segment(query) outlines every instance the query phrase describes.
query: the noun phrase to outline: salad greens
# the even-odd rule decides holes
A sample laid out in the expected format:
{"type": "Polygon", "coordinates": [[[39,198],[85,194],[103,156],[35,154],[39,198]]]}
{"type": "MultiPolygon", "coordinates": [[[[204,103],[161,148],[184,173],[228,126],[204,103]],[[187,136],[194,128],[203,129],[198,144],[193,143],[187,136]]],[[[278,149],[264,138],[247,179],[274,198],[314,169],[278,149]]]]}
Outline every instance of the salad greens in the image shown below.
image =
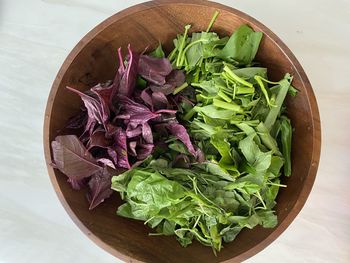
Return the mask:
{"type": "Polygon", "coordinates": [[[119,216],[143,221],[155,231],[149,235],[174,235],[183,247],[191,244],[194,239],[205,245],[213,248],[214,253],[221,250],[225,242],[232,242],[243,228],[253,229],[257,224],[269,229],[279,224],[274,209],[279,188],[287,186],[281,183],[281,175],[290,176],[292,167],[291,161],[292,125],[286,114],[285,99],[288,94],[295,96],[298,91],[291,86],[292,78],[288,73],[279,81],[268,80],[268,70],[254,60],[263,36],[261,32],[256,32],[247,25],[242,25],[229,37],[221,37],[211,29],[219,12],[215,13],[206,31],[189,33],[191,26],[186,24],[183,34],[179,34],[173,41],[174,49],[166,56],[161,44],[149,54],[138,54],[128,49],[128,55],[124,61],[119,48],[118,52],[120,65],[113,81],[95,86],[85,93],[69,88],[83,99],[85,108],[67,124],[66,129],[74,130],[74,135],[60,135],[52,142],[53,166],[67,175],[73,188],[89,187],[88,199],[92,210],[116,191],[125,202],[116,210],[119,216]]]}
{"type": "MultiPolygon", "coordinates": [[[[185,32],[174,39],[174,49],[168,57],[173,66],[186,72],[186,83],[178,87],[173,94],[179,93],[187,99],[182,101],[179,109],[178,118],[187,129],[194,145],[198,146],[202,151],[203,161],[194,160],[189,148],[184,146],[181,142],[169,140],[166,151],[155,152],[139,166],[112,178],[112,189],[118,191],[126,202],[118,208],[118,215],[143,221],[157,231],[151,235],[174,235],[183,246],[187,246],[195,239],[219,252],[225,242],[231,242],[243,228],[252,228],[259,224],[265,227],[274,227],[277,223],[277,218],[273,210],[279,187],[286,187],[280,183],[281,170],[283,166],[285,176],[291,176],[291,163],[290,159],[292,130],[289,119],[285,117],[283,103],[288,92],[295,91],[291,85],[292,77],[288,74],[280,81],[275,82],[267,80],[267,69],[259,66],[253,60],[257,52],[262,36],[262,32],[255,32],[245,24],[240,27],[228,38],[221,38],[214,32],[209,32],[213,21],[206,32],[195,32],[188,36],[190,25],[185,26],[185,32]],[[177,162],[175,158],[182,158],[182,163],[177,162]]],[[[158,48],[150,54],[157,53],[158,48]]]]}

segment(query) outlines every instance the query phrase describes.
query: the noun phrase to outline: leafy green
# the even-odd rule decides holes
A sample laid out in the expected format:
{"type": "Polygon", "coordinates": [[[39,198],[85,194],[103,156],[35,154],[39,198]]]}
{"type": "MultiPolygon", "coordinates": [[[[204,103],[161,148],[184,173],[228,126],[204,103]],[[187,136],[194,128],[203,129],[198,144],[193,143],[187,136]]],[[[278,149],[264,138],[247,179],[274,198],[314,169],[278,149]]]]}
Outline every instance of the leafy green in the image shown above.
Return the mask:
{"type": "Polygon", "coordinates": [[[285,78],[278,82],[279,88],[276,98],[274,107],[271,108],[270,111],[267,116],[264,123],[267,129],[270,130],[277,118],[280,113],[281,108],[285,98],[289,90],[292,79],[289,74],[286,74],[285,78]]]}
{"type": "Polygon", "coordinates": [[[256,171],[266,171],[269,167],[271,163],[271,156],[272,156],[271,152],[262,152],[259,148],[259,146],[255,143],[254,138],[255,134],[251,134],[244,139],[239,142],[239,148],[247,161],[251,166],[255,168],[256,171]]]}
{"type": "Polygon", "coordinates": [[[289,177],[291,174],[291,154],[292,134],[292,129],[289,118],[283,117],[281,119],[281,134],[282,150],[285,161],[284,170],[284,175],[289,177]]]}
{"type": "Polygon", "coordinates": [[[235,61],[241,64],[246,65],[250,64],[254,58],[256,54],[261,40],[263,35],[261,32],[254,32],[250,27],[246,25],[242,25],[234,32],[225,46],[218,55],[221,58],[227,61],[235,61]]]}
{"type": "Polygon", "coordinates": [[[201,113],[211,118],[218,119],[223,119],[228,120],[232,119],[235,114],[235,111],[231,109],[226,109],[217,107],[213,104],[211,105],[209,105],[201,107],[197,106],[193,109],[196,109],[194,110],[201,113]]]}
{"type": "Polygon", "coordinates": [[[150,56],[158,58],[164,58],[165,56],[165,54],[162,48],[162,46],[160,42],[158,46],[158,47],[149,54],[150,56]]]}
{"type": "MultiPolygon", "coordinates": [[[[168,57],[175,69],[186,71],[186,82],[173,91],[171,99],[186,98],[179,103],[178,120],[187,130],[194,147],[192,154],[183,142],[174,137],[162,137],[161,131],[153,131],[155,138],[160,138],[159,144],[147,160],[132,169],[112,178],[112,188],[120,193],[125,203],[118,208],[118,215],[143,221],[155,230],[149,235],[174,235],[183,247],[191,244],[194,239],[206,246],[212,247],[215,254],[223,247],[223,242],[232,242],[243,228],[253,228],[258,225],[268,228],[275,227],[278,223],[274,208],[279,189],[286,186],[281,183],[281,175],[291,176],[291,149],[292,127],[289,119],[285,114],[284,102],[287,94],[296,95],[296,89],[291,85],[292,77],[288,74],[279,81],[269,81],[268,70],[254,61],[262,36],[261,32],[254,32],[248,25],[242,25],[229,37],[221,37],[215,32],[210,31],[218,14],[216,11],[206,31],[189,34],[190,25],[186,25],[183,34],[179,34],[174,41],[174,48],[168,57]]],[[[163,58],[161,45],[151,55],[163,58]]]]}
{"type": "Polygon", "coordinates": [[[259,125],[256,126],[256,129],[258,133],[261,140],[267,148],[273,151],[273,153],[280,155],[280,154],[276,140],[272,137],[270,133],[262,121],[261,123],[260,121],[259,125]]]}

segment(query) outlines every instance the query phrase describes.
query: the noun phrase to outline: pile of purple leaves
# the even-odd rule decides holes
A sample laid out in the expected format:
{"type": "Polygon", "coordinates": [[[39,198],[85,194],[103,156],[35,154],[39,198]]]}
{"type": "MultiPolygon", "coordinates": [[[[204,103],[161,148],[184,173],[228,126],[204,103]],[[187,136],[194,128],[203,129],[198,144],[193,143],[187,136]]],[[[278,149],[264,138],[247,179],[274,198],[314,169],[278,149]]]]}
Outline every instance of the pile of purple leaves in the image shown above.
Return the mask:
{"type": "Polygon", "coordinates": [[[199,149],[192,144],[189,136],[184,126],[177,122],[176,114],[179,109],[179,105],[184,99],[187,103],[191,103],[190,99],[178,94],[174,95],[174,90],[185,83],[185,74],[180,70],[174,69],[167,58],[158,58],[133,52],[129,45],[127,57],[123,60],[120,49],[118,49],[119,67],[113,81],[99,84],[83,92],[67,86],[67,89],[79,95],[85,105],[80,112],[69,120],[64,130],[72,132],[67,135],[58,135],[52,143],[53,166],[65,174],[74,189],[79,189],[88,186],[87,198],[90,203],[90,209],[93,209],[112,194],[111,185],[111,177],[117,174],[119,169],[129,169],[136,166],[146,158],[151,155],[156,147],[161,147],[170,136],[174,136],[184,144],[193,158],[200,160],[202,155],[199,149]]]}

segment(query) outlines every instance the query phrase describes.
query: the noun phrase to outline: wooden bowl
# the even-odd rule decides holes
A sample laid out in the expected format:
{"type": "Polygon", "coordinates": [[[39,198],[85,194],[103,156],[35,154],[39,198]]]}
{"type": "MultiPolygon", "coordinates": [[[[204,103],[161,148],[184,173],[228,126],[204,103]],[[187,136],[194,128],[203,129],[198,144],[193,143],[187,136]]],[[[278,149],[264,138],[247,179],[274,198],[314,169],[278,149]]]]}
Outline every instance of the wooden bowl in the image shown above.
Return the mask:
{"type": "Polygon", "coordinates": [[[148,236],[150,229],[141,222],[116,216],[116,210],[121,201],[117,193],[93,211],[89,211],[84,191],[74,191],[67,182],[67,177],[49,165],[47,166],[51,181],[60,200],[70,216],[80,229],[97,244],[115,256],[129,262],[211,262],[240,262],[262,250],[280,235],[291,223],[303,206],[311,190],[318,166],[320,151],[320,126],[318,109],[312,88],[303,69],[293,54],[279,38],[261,23],[241,12],[220,4],[199,0],[178,0],[174,1],[156,1],[140,4],[119,12],[103,22],[86,35],[75,47],[64,62],[54,82],[48,99],[45,117],[44,134],[45,155],[47,164],[52,162],[50,143],[69,117],[73,115],[81,105],[80,98],[64,89],[66,85],[83,90],[99,82],[112,79],[117,67],[117,48],[121,46],[125,50],[130,42],[134,50],[141,52],[148,46],[153,49],[160,41],[168,52],[171,48],[173,39],[178,33],[183,32],[185,24],[192,24],[192,31],[205,30],[215,10],[219,10],[220,14],[212,29],[222,35],[230,35],[240,24],[249,24],[254,30],[263,32],[264,36],[256,59],[268,68],[271,80],[279,80],[287,71],[294,76],[293,85],[300,91],[296,97],[287,101],[289,116],[295,129],[293,141],[292,155],[293,175],[282,182],[289,186],[278,194],[276,210],[279,222],[278,226],[272,229],[257,227],[252,230],[243,230],[234,242],[225,245],[223,250],[215,256],[210,248],[195,242],[187,248],[181,247],[174,237],[156,236],[148,236]]]}

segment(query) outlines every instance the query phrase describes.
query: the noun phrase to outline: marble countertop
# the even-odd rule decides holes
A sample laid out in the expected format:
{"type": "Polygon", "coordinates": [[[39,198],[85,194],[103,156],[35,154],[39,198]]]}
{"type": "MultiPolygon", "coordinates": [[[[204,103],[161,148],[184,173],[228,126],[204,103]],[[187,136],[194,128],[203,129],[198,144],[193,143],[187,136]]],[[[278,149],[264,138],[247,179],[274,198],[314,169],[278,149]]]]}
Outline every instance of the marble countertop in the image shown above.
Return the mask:
{"type": "MultiPolygon", "coordinates": [[[[42,142],[42,130],[45,105],[51,84],[60,66],[71,49],[93,27],[116,12],[141,1],[91,0],[0,0],[0,7],[0,166],[0,263],[34,262],[38,263],[89,262],[120,262],[94,244],[78,229],[65,212],[54,192],[48,177],[45,165],[42,142]]],[[[271,29],[289,46],[303,66],[314,88],[320,109],[322,128],[322,151],[319,169],[314,187],[304,208],[288,229],[271,245],[246,262],[350,262],[350,142],[349,138],[350,122],[350,63],[350,0],[327,1],[323,0],[266,1],[226,0],[221,2],[243,11],[254,17],[271,29]]]]}

